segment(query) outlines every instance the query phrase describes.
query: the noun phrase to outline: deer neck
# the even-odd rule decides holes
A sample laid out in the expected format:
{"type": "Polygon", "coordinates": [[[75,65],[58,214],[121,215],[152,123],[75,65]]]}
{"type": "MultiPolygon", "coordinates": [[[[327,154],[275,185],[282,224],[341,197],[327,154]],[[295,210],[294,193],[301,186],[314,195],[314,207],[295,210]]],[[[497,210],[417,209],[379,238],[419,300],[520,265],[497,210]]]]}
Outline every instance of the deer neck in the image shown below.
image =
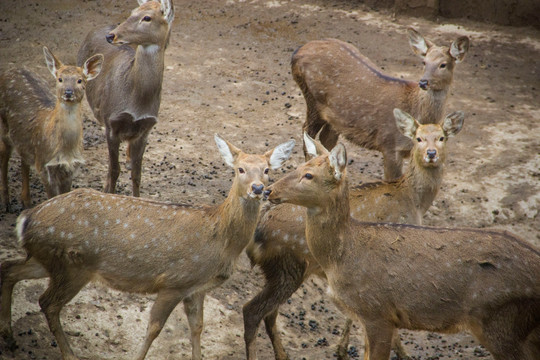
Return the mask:
{"type": "Polygon", "coordinates": [[[429,90],[423,90],[418,87],[417,88],[416,94],[412,113],[418,120],[421,124],[430,123],[437,123],[441,118],[447,98],[447,89],[437,90],[427,89],[429,90]]]}
{"type": "Polygon", "coordinates": [[[219,218],[217,222],[218,233],[224,242],[224,252],[235,259],[243,250],[252,238],[254,234],[258,219],[261,202],[259,199],[247,198],[240,196],[235,192],[231,191],[226,199],[217,209],[216,214],[219,218]]]}
{"type": "Polygon", "coordinates": [[[130,84],[133,98],[135,100],[134,104],[140,108],[141,113],[157,116],[159,108],[159,102],[163,78],[164,66],[164,46],[154,45],[145,46],[139,45],[136,50],[135,56],[133,60],[131,69],[128,76],[128,83],[130,84]]]}
{"type": "Polygon", "coordinates": [[[441,165],[437,167],[424,167],[417,164],[413,157],[411,157],[411,161],[407,170],[402,179],[403,184],[408,190],[416,208],[423,214],[425,213],[432,204],[438,192],[442,182],[443,174],[443,166],[441,165]]]}
{"type": "Polygon", "coordinates": [[[349,232],[350,222],[349,194],[347,181],[345,179],[333,192],[329,193],[329,198],[322,207],[310,208],[307,209],[306,229],[306,236],[308,247],[323,269],[329,269],[332,265],[339,262],[344,250],[346,235],[349,232]]]}

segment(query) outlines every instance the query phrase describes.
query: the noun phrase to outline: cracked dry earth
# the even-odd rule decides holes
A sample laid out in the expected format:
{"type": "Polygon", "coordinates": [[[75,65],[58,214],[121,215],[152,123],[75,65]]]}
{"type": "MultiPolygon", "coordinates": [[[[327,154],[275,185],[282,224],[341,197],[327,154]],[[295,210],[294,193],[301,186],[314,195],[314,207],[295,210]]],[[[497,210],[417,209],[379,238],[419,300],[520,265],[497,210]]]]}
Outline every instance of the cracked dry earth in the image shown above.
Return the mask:
{"type": "MultiPolygon", "coordinates": [[[[143,161],[142,197],[195,204],[221,203],[230,186],[233,172],[223,163],[212,138],[216,132],[245,150],[259,152],[293,137],[299,145],[306,103],[290,74],[290,60],[293,50],[310,40],[333,37],[351,42],[389,74],[418,81],[422,71],[421,61],[409,49],[405,28],[410,25],[438,44],[448,44],[460,35],[468,35],[473,43],[463,63],[458,64],[446,108],[448,112],[462,110],[466,115],[464,130],[449,142],[449,160],[441,192],[423,220],[426,225],[507,229],[540,247],[540,65],[540,31],[532,28],[504,27],[458,19],[433,21],[372,11],[353,1],[323,0],[269,1],[193,1],[175,0],[176,16],[166,57],[160,120],[151,133],[143,161]]],[[[136,5],[136,1],[4,0],[0,1],[0,61],[2,67],[25,66],[36,71],[52,83],[40,49],[46,44],[63,61],[74,64],[80,43],[91,27],[119,23],[136,5]]],[[[132,359],[143,338],[153,297],[113,291],[99,284],[89,284],[63,309],[62,320],[76,354],[86,359],[132,359]]],[[[345,320],[326,295],[326,284],[318,279],[310,279],[281,307],[278,321],[286,349],[292,359],[332,359],[345,320]]],[[[245,359],[241,307],[259,291],[263,280],[258,269],[252,269],[245,255],[240,256],[235,274],[225,285],[208,294],[205,306],[205,328],[202,336],[203,354],[206,359],[245,359]]],[[[19,348],[13,353],[0,348],[1,359],[59,359],[60,353],[36,302],[47,281],[24,281],[15,288],[13,312],[13,328],[19,348]]],[[[443,335],[425,332],[400,331],[401,339],[413,359],[492,359],[488,352],[468,334],[443,335]]],[[[85,165],[74,180],[74,186],[102,189],[107,166],[107,151],[104,135],[85,103],[85,165]]],[[[147,358],[151,360],[190,358],[191,351],[187,322],[180,304],[171,315],[161,335],[154,341],[147,358]]],[[[17,215],[22,209],[17,197],[20,190],[20,162],[16,155],[9,164],[14,214],[0,213],[0,260],[25,256],[17,245],[13,230],[17,215]]],[[[352,184],[382,178],[382,155],[346,143],[351,162],[349,174],[352,184]]],[[[363,357],[363,329],[356,323],[351,338],[350,358],[363,357]]],[[[261,326],[258,341],[260,359],[273,359],[270,342],[261,326]]],[[[303,161],[301,148],[298,144],[288,166],[272,174],[274,180],[303,161]]],[[[45,201],[43,188],[34,173],[32,180],[33,203],[45,201]]],[[[128,173],[123,169],[117,191],[129,195],[132,189],[128,173]]]]}

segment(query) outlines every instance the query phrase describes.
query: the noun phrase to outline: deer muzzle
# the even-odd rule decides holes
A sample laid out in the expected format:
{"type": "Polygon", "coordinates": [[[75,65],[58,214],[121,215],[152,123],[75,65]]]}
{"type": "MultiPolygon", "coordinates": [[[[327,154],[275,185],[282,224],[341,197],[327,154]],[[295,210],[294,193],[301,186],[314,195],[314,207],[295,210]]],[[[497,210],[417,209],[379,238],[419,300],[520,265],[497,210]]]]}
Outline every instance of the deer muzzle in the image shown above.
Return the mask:
{"type": "Polygon", "coordinates": [[[115,34],[110,33],[106,35],[106,39],[108,43],[112,44],[116,36],[115,34]]]}
{"type": "Polygon", "coordinates": [[[427,90],[429,85],[429,81],[424,79],[421,79],[419,82],[419,87],[423,90],[427,90]]]}

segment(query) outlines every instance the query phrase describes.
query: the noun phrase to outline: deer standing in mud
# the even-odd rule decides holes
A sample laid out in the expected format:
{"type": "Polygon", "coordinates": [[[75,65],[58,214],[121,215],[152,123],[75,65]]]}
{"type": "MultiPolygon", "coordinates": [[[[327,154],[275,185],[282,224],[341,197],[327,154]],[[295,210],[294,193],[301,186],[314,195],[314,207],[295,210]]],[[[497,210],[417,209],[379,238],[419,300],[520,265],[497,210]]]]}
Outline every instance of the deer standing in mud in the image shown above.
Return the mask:
{"type": "Polygon", "coordinates": [[[84,162],[82,154],[83,146],[82,101],[87,83],[99,74],[104,57],[99,54],[87,58],[80,67],[65,65],[45,46],[43,51],[48,69],[55,79],[56,94],[51,93],[48,83],[36,74],[24,68],[9,69],[0,74],[0,150],[2,197],[4,207],[9,213],[10,207],[8,176],[8,164],[14,147],[21,158],[22,188],[21,198],[24,208],[31,208],[31,201],[29,185],[30,167],[34,167],[39,175],[49,198],[71,190],[73,173],[77,165],[84,162]]]}
{"type": "Polygon", "coordinates": [[[229,195],[221,205],[195,207],[102,193],[88,189],[80,189],[55,198],[21,214],[17,222],[17,236],[28,255],[26,259],[7,261],[1,264],[0,313],[0,333],[10,345],[14,344],[11,325],[11,298],[14,285],[20,280],[46,277],[50,278],[49,286],[39,299],[40,306],[55,337],[64,360],[77,359],[70,347],[61,325],[59,316],[62,308],[92,279],[100,279],[111,287],[122,291],[158,294],[151,311],[145,340],[136,359],[144,359],[153,341],[157,337],[170,314],[179,302],[183,301],[191,332],[192,359],[201,359],[200,337],[203,325],[203,303],[206,292],[220,285],[229,278],[234,269],[235,261],[253,237],[258,218],[264,187],[268,181],[269,168],[275,169],[288,159],[294,146],[294,139],[282,144],[262,155],[247,154],[216,135],[215,140],[225,162],[236,171],[229,195]]]}
{"type": "Polygon", "coordinates": [[[350,216],[349,190],[346,171],[347,157],[345,147],[340,143],[329,152],[305,133],[304,140],[308,152],[313,158],[269,187],[264,193],[273,204],[288,203],[306,207],[306,240],[310,251],[326,275],[331,293],[338,308],[362,322],[365,330],[365,360],[388,360],[394,331],[399,328],[447,333],[468,330],[483,344],[496,360],[531,360],[540,358],[540,251],[525,241],[505,231],[456,228],[452,229],[399,224],[359,222],[350,216]]]}
{"type": "MultiPolygon", "coordinates": [[[[287,360],[288,356],[282,344],[276,322],[279,306],[287,300],[309,276],[314,275],[324,278],[324,273],[310,252],[305,241],[305,212],[301,207],[288,204],[280,204],[263,213],[255,233],[255,240],[247,246],[246,251],[253,265],[260,265],[265,279],[265,286],[254,298],[244,305],[244,333],[246,345],[247,358],[251,360],[256,358],[256,335],[259,324],[264,319],[267,333],[272,342],[276,360],[287,360]]],[[[394,182],[383,182],[366,183],[351,189],[349,197],[352,217],[362,221],[403,223],[421,225],[423,216],[431,205],[441,186],[446,158],[447,139],[456,135],[463,126],[464,116],[462,112],[451,113],[439,124],[421,124],[405,112],[395,108],[394,114],[397,127],[413,144],[410,157],[411,161],[404,175],[394,182]]],[[[343,335],[337,350],[338,359],[347,359],[348,342],[351,321],[347,320],[343,335]]],[[[394,347],[399,358],[406,358],[406,353],[396,336],[394,347]]]]}
{"type": "Polygon", "coordinates": [[[393,118],[392,109],[398,108],[410,114],[421,123],[436,123],[442,118],[444,107],[456,64],[462,61],[469,47],[469,38],[461,36],[448,47],[435,45],[410,27],[408,31],[410,45],[413,51],[424,60],[424,73],[418,83],[388,76],[351,44],[335,39],[319,40],[309,42],[297,50],[292,57],[292,75],[304,95],[307,107],[306,119],[302,130],[313,138],[320,131],[320,141],[327,148],[332,148],[337,142],[339,135],[360,146],[382,152],[384,159],[384,179],[390,181],[399,178],[402,174],[402,159],[410,154],[411,143],[398,132],[393,118]]]}
{"type": "Polygon", "coordinates": [[[140,6],[132,11],[131,15],[122,23],[116,27],[111,26],[95,30],[88,34],[79,51],[77,62],[81,63],[89,56],[96,53],[102,53],[105,59],[101,75],[87,87],[87,99],[98,122],[104,125],[109,155],[109,168],[104,192],[114,193],[120,172],[119,159],[119,146],[122,141],[128,141],[127,151],[132,181],[133,195],[139,197],[140,191],[142,160],[149,133],[158,120],[164,68],[164,53],[168,44],[171,27],[174,17],[173,0],[150,1],[139,0],[140,6]]]}

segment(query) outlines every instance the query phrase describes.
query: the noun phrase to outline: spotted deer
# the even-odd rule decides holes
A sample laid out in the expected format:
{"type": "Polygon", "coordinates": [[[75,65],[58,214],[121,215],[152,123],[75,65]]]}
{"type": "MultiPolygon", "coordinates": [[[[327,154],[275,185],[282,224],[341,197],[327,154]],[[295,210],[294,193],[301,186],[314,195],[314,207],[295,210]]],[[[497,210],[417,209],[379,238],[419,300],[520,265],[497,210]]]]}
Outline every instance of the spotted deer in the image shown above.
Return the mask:
{"type": "Polygon", "coordinates": [[[306,134],[304,138],[308,153],[314,157],[270,186],[264,193],[273,204],[287,203],[306,207],[306,241],[311,253],[326,275],[330,292],[338,308],[362,322],[365,330],[365,360],[388,360],[394,331],[399,328],[447,333],[468,330],[481,342],[496,360],[532,360],[540,357],[540,251],[525,241],[505,231],[458,228],[441,228],[389,223],[360,222],[351,217],[346,168],[347,159],[345,147],[340,143],[329,152],[306,134]]]}
{"type": "Polygon", "coordinates": [[[114,193],[120,172],[119,159],[119,148],[122,141],[128,141],[127,154],[131,174],[133,195],[139,197],[140,191],[142,160],[149,133],[158,120],[164,67],[164,53],[168,43],[171,27],[174,17],[173,0],[150,1],[138,0],[140,6],[132,11],[131,15],[117,27],[110,26],[92,31],[88,34],[78,53],[78,62],[82,63],[87,57],[95,53],[102,53],[105,59],[101,75],[86,88],[87,98],[95,117],[100,124],[104,124],[109,156],[109,168],[104,192],[114,193]]]}
{"type": "Polygon", "coordinates": [[[182,300],[191,331],[192,359],[201,359],[200,337],[203,325],[203,303],[206,292],[222,284],[232,274],[236,260],[252,237],[257,223],[264,187],[268,181],[269,168],[275,169],[288,159],[294,146],[294,140],[290,140],[261,155],[248,154],[216,135],[215,140],[225,163],[234,168],[235,176],[228,196],[221,205],[197,207],[97,192],[89,189],[79,189],[57,197],[21,214],[17,221],[17,237],[27,253],[26,259],[7,261],[1,264],[0,313],[0,334],[13,346],[10,309],[13,287],[19,280],[50,277],[49,286],[39,299],[40,306],[55,337],[64,360],[76,359],[62,328],[59,316],[63,307],[92,279],[100,279],[112,288],[127,292],[154,293],[157,297],[151,311],[145,339],[136,359],[144,359],[153,341],[158,335],[175,306],[182,300]]]}
{"type": "MultiPolygon", "coordinates": [[[[305,240],[305,212],[301,207],[288,204],[281,204],[263,213],[255,233],[254,241],[247,246],[246,251],[253,265],[258,265],[262,270],[265,280],[265,286],[254,298],[244,305],[244,334],[248,359],[256,359],[256,335],[260,322],[264,319],[267,333],[272,342],[276,360],[289,359],[282,344],[276,322],[279,306],[287,300],[309,276],[314,275],[325,279],[324,273],[310,252],[305,240]]],[[[421,225],[423,216],[434,200],[442,183],[448,138],[455,136],[463,126],[464,114],[458,111],[450,114],[439,124],[422,124],[405,112],[395,108],[394,113],[397,129],[412,141],[411,161],[404,175],[394,182],[381,181],[363,184],[351,189],[349,197],[352,217],[363,221],[403,223],[421,225]]],[[[338,359],[347,359],[348,342],[351,321],[347,321],[337,351],[338,359]]],[[[396,337],[395,348],[399,358],[406,358],[407,354],[396,337]]]]}
{"type": "Polygon", "coordinates": [[[81,103],[87,83],[99,74],[104,57],[98,53],[84,60],[80,67],[65,65],[45,46],[43,51],[48,68],[55,80],[56,95],[52,93],[47,82],[36,74],[24,68],[9,69],[0,74],[0,155],[2,182],[2,200],[6,211],[11,212],[8,179],[8,165],[14,147],[21,158],[22,188],[21,198],[24,208],[30,208],[31,200],[29,185],[30,167],[34,167],[39,175],[49,198],[71,190],[73,173],[77,166],[84,162],[82,154],[83,131],[81,103]]]}
{"type": "Polygon", "coordinates": [[[337,142],[339,134],[359,146],[382,152],[384,160],[384,179],[390,181],[399,178],[402,173],[402,160],[410,153],[411,143],[397,131],[391,109],[398,108],[412,115],[421,123],[436,123],[441,119],[456,64],[462,61],[469,48],[469,38],[461,36],[448,47],[435,45],[410,27],[408,31],[409,43],[414,53],[423,58],[424,72],[419,83],[394,77],[386,74],[351,44],[335,39],[311,41],[299,48],[292,57],[292,75],[304,95],[307,107],[306,119],[303,125],[303,130],[313,137],[320,131],[320,140],[325,147],[332,148],[337,142]]]}

